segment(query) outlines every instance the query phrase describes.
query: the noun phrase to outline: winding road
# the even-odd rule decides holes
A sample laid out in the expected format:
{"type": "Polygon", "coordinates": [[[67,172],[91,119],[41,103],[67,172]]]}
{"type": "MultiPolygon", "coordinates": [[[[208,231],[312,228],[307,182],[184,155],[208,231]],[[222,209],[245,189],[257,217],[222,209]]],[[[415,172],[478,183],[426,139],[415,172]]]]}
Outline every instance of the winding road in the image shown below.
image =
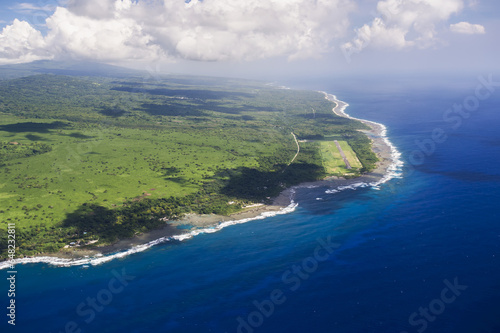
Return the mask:
{"type": "Polygon", "coordinates": [[[297,151],[295,155],[282,172],[283,173],[285,172],[288,166],[292,164],[297,157],[300,151],[300,146],[295,134],[292,131],[291,134],[294,138],[295,142],[297,146],[297,151]]]}

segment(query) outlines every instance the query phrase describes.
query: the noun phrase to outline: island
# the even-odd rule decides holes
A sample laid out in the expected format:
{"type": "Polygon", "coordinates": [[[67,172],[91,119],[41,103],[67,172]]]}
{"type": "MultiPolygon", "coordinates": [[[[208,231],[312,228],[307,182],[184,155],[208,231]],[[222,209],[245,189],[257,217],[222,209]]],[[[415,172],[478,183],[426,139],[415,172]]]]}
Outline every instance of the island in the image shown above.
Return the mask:
{"type": "Polygon", "coordinates": [[[374,184],[382,179],[393,161],[383,125],[350,117],[343,112],[347,104],[324,92],[295,90],[261,82],[237,79],[167,75],[150,76],[142,72],[101,65],[94,71],[81,71],[73,64],[40,61],[27,65],[0,66],[0,260],[8,259],[8,226],[16,225],[16,258],[50,255],[60,257],[76,257],[115,252],[152,241],[225,222],[254,218],[266,212],[278,212],[290,206],[296,186],[324,185],[335,187],[359,183],[374,184]]]}

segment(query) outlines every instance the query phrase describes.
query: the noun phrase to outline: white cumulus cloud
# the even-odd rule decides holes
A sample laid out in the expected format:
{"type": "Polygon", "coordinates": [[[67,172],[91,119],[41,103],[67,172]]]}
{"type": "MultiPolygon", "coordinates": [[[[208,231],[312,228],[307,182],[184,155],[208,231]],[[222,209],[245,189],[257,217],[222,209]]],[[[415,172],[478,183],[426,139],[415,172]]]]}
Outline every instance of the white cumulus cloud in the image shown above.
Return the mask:
{"type": "Polygon", "coordinates": [[[450,25],[450,31],[457,33],[466,34],[485,34],[485,30],[484,26],[477,24],[472,24],[468,22],[458,22],[460,23],[450,25]]]}
{"type": "Polygon", "coordinates": [[[49,59],[53,56],[46,49],[46,43],[41,33],[32,27],[29,23],[15,19],[13,23],[3,29],[0,35],[0,64],[11,64],[35,61],[36,60],[49,59]]]}
{"type": "Polygon", "coordinates": [[[360,28],[355,30],[356,36],[352,41],[345,43],[342,47],[346,53],[358,52],[369,46],[385,48],[389,47],[399,49],[411,47],[426,48],[434,45],[437,41],[437,36],[436,25],[447,21],[454,14],[462,10],[464,6],[463,0],[384,0],[377,3],[377,14],[371,23],[365,25],[360,28]]]}
{"type": "MultiPolygon", "coordinates": [[[[31,27],[31,32],[39,43],[29,42],[29,48],[16,43],[8,35],[10,30],[18,27],[8,26],[2,35],[11,41],[10,52],[0,52],[0,63],[11,62],[14,55],[22,57],[26,54],[49,53],[56,57],[64,55],[80,58],[100,59],[105,61],[167,59],[177,58],[203,61],[254,60],[280,56],[284,56],[290,59],[316,57],[330,50],[345,34],[349,26],[348,15],[355,9],[353,0],[252,0],[247,1],[225,0],[135,0],[69,0],[65,7],[58,7],[46,21],[47,33],[43,36],[31,27]]],[[[17,22],[26,28],[27,22],[17,22]]]]}
{"type": "MultiPolygon", "coordinates": [[[[130,14],[155,40],[165,51],[174,56],[194,60],[218,61],[223,60],[251,60],[284,55],[293,58],[316,56],[330,47],[330,43],[344,34],[349,25],[348,15],[354,8],[351,0],[261,0],[245,1],[223,0],[193,0],[189,2],[169,0],[153,6],[140,3],[130,5],[128,10],[130,14]]],[[[130,2],[125,0],[123,4],[130,2]]]]}
{"type": "Polygon", "coordinates": [[[131,18],[123,17],[117,14],[115,18],[107,20],[102,20],[86,16],[76,15],[65,8],[59,7],[56,11],[47,21],[49,32],[45,39],[50,50],[56,55],[68,55],[74,58],[82,59],[86,58],[107,61],[124,59],[131,60],[136,59],[153,60],[162,56],[162,49],[153,43],[153,37],[144,32],[141,26],[131,18]]]}
{"type": "Polygon", "coordinates": [[[36,11],[46,11],[46,12],[55,10],[56,6],[52,4],[48,4],[41,6],[30,3],[18,3],[8,8],[17,11],[22,11],[20,12],[29,11],[27,12],[36,11]]]}

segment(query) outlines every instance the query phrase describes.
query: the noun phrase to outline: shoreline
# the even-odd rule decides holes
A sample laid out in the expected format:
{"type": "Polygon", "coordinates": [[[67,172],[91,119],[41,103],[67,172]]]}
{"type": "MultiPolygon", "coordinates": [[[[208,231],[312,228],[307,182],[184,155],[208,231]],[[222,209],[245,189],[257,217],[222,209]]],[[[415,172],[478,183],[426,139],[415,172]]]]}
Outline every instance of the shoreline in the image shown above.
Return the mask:
{"type": "Polygon", "coordinates": [[[371,187],[375,188],[393,178],[399,177],[397,172],[403,164],[400,158],[401,155],[388,139],[386,135],[387,131],[386,127],[382,124],[363,119],[352,117],[344,112],[349,105],[348,103],[338,100],[335,95],[321,91],[325,96],[326,99],[337,104],[331,111],[338,116],[360,121],[371,128],[370,130],[361,130],[372,140],[372,149],[379,159],[374,170],[355,178],[348,179],[331,176],[322,180],[303,183],[284,190],[276,199],[284,198],[288,197],[294,193],[296,189],[302,188],[325,187],[330,187],[330,193],[336,193],[346,188],[367,187],[371,187]]]}
{"type": "MultiPolygon", "coordinates": [[[[97,265],[118,258],[124,257],[134,253],[141,252],[155,245],[170,241],[182,241],[196,236],[203,233],[211,233],[216,232],[228,226],[266,218],[277,215],[293,212],[297,206],[293,199],[297,188],[328,187],[331,194],[339,192],[347,188],[368,187],[375,188],[393,178],[398,177],[398,170],[403,164],[399,158],[400,154],[388,139],[386,135],[387,130],[384,125],[371,121],[352,117],[344,112],[349,104],[339,100],[334,95],[323,92],[319,92],[325,95],[326,99],[337,105],[331,111],[338,116],[357,120],[369,126],[371,130],[362,130],[372,141],[372,149],[379,159],[374,170],[359,177],[348,179],[331,176],[322,180],[304,183],[285,189],[274,199],[271,205],[258,204],[249,206],[241,211],[227,216],[210,214],[206,215],[188,214],[179,220],[171,221],[162,228],[140,234],[128,239],[122,239],[113,244],[103,246],[95,248],[75,248],[63,249],[56,253],[44,254],[40,256],[15,259],[13,264],[38,263],[46,263],[58,266],[97,265]],[[182,226],[190,227],[186,232],[177,227],[182,226]]],[[[9,261],[0,262],[0,270],[8,267],[12,263],[9,261]]]]}

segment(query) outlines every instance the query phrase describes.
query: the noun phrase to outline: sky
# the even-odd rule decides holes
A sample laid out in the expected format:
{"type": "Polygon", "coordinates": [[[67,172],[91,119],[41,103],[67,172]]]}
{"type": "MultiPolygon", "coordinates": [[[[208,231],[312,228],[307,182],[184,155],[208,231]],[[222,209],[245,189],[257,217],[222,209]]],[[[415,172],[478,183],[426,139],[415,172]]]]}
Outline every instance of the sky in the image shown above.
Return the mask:
{"type": "Polygon", "coordinates": [[[366,73],[478,72],[499,70],[498,56],[500,49],[500,2],[492,0],[232,0],[40,0],[33,2],[0,0],[0,65],[23,63],[46,59],[63,60],[94,61],[159,72],[248,77],[297,76],[325,76],[335,73],[355,74],[366,73]]]}

